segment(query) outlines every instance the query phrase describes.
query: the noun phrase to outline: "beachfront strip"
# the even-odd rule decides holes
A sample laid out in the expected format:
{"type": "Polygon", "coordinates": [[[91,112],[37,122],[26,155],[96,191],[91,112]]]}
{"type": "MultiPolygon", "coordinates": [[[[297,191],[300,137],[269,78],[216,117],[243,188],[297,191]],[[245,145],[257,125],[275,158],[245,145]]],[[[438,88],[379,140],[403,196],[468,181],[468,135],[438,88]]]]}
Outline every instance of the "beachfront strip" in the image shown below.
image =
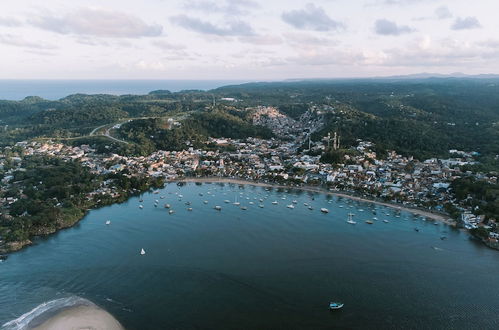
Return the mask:
{"type": "MultiPolygon", "coordinates": [[[[14,148],[6,147],[0,157],[0,167],[8,162],[10,166],[1,181],[1,187],[5,193],[13,183],[13,172],[25,170],[21,167],[23,158],[38,155],[55,157],[68,161],[77,161],[90,168],[93,173],[100,175],[112,173],[121,174],[129,177],[144,176],[160,177],[169,180],[178,180],[189,177],[213,177],[241,179],[250,181],[295,186],[314,186],[362,197],[397,203],[407,207],[424,209],[428,211],[445,213],[444,205],[451,205],[460,211],[461,216],[454,220],[456,224],[468,229],[480,227],[489,230],[488,246],[493,246],[498,243],[499,229],[494,220],[483,223],[483,217],[473,215],[472,211],[454,197],[449,187],[453,179],[463,175],[474,175],[461,172],[460,166],[474,162],[472,152],[450,151],[456,158],[446,159],[429,159],[421,162],[409,157],[403,157],[391,151],[386,159],[377,159],[376,154],[373,150],[374,144],[366,141],[359,141],[352,156],[345,155],[348,164],[333,165],[322,163],[319,156],[309,156],[308,151],[299,149],[307,134],[301,134],[292,141],[280,139],[265,140],[250,138],[243,141],[230,139],[210,139],[206,145],[217,146],[214,150],[202,150],[190,148],[183,151],[158,151],[144,157],[130,157],[113,154],[107,155],[98,153],[88,145],[72,146],[51,142],[18,142],[14,148]]],[[[107,195],[115,198],[124,193],[110,180],[105,180],[98,189],[87,195],[89,199],[96,195],[107,195]]],[[[19,195],[2,198],[0,202],[3,215],[9,214],[9,205],[22,197],[22,190],[19,195]]],[[[326,142],[314,142],[310,149],[326,149],[326,142]]],[[[497,183],[497,177],[479,177],[497,183]]]]}

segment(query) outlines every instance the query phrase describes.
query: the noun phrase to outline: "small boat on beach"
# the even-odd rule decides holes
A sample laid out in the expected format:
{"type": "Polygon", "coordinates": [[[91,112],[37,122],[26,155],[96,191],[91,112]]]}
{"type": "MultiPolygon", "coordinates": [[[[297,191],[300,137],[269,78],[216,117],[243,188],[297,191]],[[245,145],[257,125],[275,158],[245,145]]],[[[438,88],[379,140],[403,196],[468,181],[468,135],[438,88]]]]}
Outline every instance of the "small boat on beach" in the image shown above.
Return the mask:
{"type": "Polygon", "coordinates": [[[332,310],[337,310],[343,308],[344,304],[339,302],[330,302],[329,305],[329,309],[332,310]]]}

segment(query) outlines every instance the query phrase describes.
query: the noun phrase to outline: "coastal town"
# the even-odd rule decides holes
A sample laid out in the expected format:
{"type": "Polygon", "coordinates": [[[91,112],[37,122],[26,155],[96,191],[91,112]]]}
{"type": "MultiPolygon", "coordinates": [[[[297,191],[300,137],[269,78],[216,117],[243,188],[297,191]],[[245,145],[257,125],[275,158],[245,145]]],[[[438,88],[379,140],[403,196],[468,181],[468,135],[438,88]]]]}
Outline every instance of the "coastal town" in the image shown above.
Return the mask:
{"type": "MultiPolygon", "coordinates": [[[[474,164],[476,153],[472,151],[448,150],[452,158],[443,159],[433,158],[419,161],[411,157],[404,157],[391,150],[384,159],[377,157],[374,142],[358,140],[357,145],[351,147],[340,163],[331,164],[321,161],[321,154],[327,150],[335,150],[341,148],[341,136],[334,131],[320,141],[311,141],[310,135],[322,125],[309,111],[298,120],[294,120],[271,107],[260,107],[255,109],[254,124],[270,127],[276,136],[270,139],[247,138],[242,140],[226,138],[211,138],[205,143],[216,148],[189,149],[180,151],[167,151],[159,150],[147,156],[136,157],[107,153],[98,153],[88,145],[71,146],[53,141],[20,141],[13,147],[6,147],[0,158],[0,168],[5,169],[10,164],[1,181],[2,193],[6,192],[14,184],[14,172],[24,170],[21,165],[24,157],[45,156],[58,158],[68,162],[77,161],[97,175],[117,174],[129,177],[140,176],[159,178],[169,181],[176,181],[188,178],[221,178],[297,187],[315,187],[331,193],[342,193],[366,199],[391,203],[407,208],[422,210],[443,216],[450,224],[467,229],[483,228],[488,231],[487,245],[498,248],[499,228],[493,218],[484,224],[484,217],[474,215],[472,210],[454,196],[450,188],[452,181],[458,177],[474,175],[491,183],[497,183],[497,177],[464,173],[461,166],[474,164]],[[449,214],[449,209],[456,211],[453,219],[449,214]]],[[[117,198],[124,193],[112,180],[105,180],[96,190],[88,194],[89,199],[96,195],[106,195],[112,198],[117,198]]],[[[3,216],[9,216],[9,206],[22,197],[22,190],[18,196],[3,197],[0,201],[3,216]]],[[[310,111],[330,111],[315,108],[310,111]]]]}

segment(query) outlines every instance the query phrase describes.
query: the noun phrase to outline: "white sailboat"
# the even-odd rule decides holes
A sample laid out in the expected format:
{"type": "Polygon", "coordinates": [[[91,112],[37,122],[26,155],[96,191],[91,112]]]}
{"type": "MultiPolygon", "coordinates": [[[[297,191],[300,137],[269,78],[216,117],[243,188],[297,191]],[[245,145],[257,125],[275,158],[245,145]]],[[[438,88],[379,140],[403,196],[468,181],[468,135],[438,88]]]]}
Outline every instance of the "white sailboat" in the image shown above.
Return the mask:
{"type": "Polygon", "coordinates": [[[356,223],[353,219],[354,214],[350,213],[349,212],[348,217],[347,223],[355,225],[356,223]]]}
{"type": "Polygon", "coordinates": [[[145,255],[146,253],[144,249],[142,248],[140,252],[140,255],[145,255]]]}

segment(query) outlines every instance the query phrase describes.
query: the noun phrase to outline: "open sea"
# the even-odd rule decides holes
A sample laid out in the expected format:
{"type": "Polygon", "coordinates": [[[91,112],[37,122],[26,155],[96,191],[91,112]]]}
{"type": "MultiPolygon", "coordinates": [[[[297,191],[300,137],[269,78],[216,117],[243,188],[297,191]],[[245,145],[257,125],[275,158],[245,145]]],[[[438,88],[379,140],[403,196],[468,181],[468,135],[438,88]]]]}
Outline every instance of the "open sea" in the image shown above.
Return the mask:
{"type": "Polygon", "coordinates": [[[234,80],[8,80],[0,79],[0,100],[21,100],[28,96],[38,96],[50,100],[56,100],[72,94],[80,93],[87,94],[109,94],[113,95],[134,94],[140,95],[148,93],[155,90],[167,90],[174,92],[185,90],[208,90],[228,85],[241,84],[248,81],[234,80]]]}
{"type": "Polygon", "coordinates": [[[91,211],[78,225],[48,237],[37,239],[34,245],[12,255],[0,265],[0,324],[5,329],[20,329],[52,303],[87,299],[113,314],[128,329],[441,329],[499,329],[499,253],[471,240],[466,233],[412,214],[381,206],[323,194],[295,190],[269,189],[250,185],[190,183],[182,186],[171,183],[157,193],[149,192],[123,203],[91,211]],[[345,304],[342,310],[331,312],[328,308],[329,301],[339,301],[345,304]],[[355,213],[356,226],[346,222],[349,213],[355,213]],[[164,206],[171,203],[172,215],[164,206]],[[328,214],[319,211],[324,207],[330,209],[328,214]],[[248,208],[243,211],[234,201],[248,208]],[[214,209],[215,205],[222,206],[221,212],[214,209]],[[140,256],[141,248],[147,252],[140,256]]]}

